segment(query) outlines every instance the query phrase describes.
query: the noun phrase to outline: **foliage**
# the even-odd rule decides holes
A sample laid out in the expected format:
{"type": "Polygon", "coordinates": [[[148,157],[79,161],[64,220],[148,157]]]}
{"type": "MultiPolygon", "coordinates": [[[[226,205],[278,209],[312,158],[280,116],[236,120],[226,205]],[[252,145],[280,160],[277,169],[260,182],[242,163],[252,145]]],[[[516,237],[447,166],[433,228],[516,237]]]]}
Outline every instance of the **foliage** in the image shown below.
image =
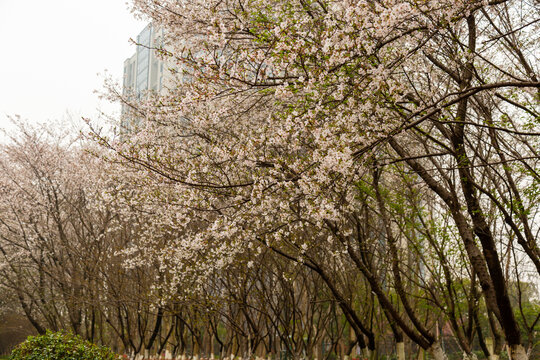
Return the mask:
{"type": "Polygon", "coordinates": [[[84,340],[80,337],[66,332],[53,332],[47,331],[46,335],[31,336],[24,342],[18,345],[13,351],[9,359],[12,360],[115,360],[120,358],[115,354],[109,349],[105,347],[101,347],[84,340]]]}

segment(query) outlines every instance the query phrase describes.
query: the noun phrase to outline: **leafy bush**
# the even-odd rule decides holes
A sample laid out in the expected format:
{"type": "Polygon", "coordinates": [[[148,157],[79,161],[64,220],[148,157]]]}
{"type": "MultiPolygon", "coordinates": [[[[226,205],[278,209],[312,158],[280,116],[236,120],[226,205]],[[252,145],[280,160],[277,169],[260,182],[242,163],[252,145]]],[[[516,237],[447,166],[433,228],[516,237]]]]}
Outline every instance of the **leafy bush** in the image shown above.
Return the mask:
{"type": "Polygon", "coordinates": [[[13,351],[9,359],[12,360],[115,360],[119,359],[118,355],[114,354],[110,349],[96,345],[84,340],[78,336],[63,332],[52,332],[48,331],[45,335],[28,337],[26,341],[18,345],[13,351]]]}

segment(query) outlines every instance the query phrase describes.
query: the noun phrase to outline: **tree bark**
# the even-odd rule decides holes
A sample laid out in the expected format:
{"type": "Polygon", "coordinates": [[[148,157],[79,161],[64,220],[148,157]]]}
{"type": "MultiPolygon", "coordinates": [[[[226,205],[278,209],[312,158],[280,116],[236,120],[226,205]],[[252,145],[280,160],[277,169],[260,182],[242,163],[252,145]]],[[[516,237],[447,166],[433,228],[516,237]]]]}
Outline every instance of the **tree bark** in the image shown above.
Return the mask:
{"type": "Polygon", "coordinates": [[[471,353],[463,353],[463,360],[478,360],[477,356],[475,355],[477,354],[471,353]]]}
{"type": "Polygon", "coordinates": [[[429,353],[433,356],[434,360],[448,360],[448,358],[442,348],[439,341],[435,341],[428,350],[429,353]]]}
{"type": "Polygon", "coordinates": [[[529,357],[528,357],[524,347],[522,345],[518,344],[513,344],[515,345],[509,345],[508,347],[510,354],[510,359],[513,360],[528,360],[529,357]]]}
{"type": "Polygon", "coordinates": [[[405,346],[404,342],[398,342],[396,345],[397,360],[405,360],[405,346]]]}

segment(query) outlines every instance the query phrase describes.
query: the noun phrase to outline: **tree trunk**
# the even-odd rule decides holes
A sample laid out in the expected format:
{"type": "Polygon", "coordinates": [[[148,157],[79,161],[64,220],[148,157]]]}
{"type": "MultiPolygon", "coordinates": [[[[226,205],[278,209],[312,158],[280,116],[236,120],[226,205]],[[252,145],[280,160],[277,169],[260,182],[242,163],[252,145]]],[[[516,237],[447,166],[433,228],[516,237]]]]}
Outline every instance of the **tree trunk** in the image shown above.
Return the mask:
{"type": "Polygon", "coordinates": [[[361,354],[362,352],[362,354],[365,359],[370,359],[371,353],[369,349],[367,348],[363,348],[361,354]]]}
{"type": "Polygon", "coordinates": [[[472,353],[468,354],[464,352],[463,355],[463,360],[478,360],[478,359],[476,355],[477,354],[472,353]]]}
{"type": "Polygon", "coordinates": [[[396,346],[397,360],[405,360],[405,346],[404,342],[399,342],[395,344],[397,345],[396,346]]]}
{"type": "Polygon", "coordinates": [[[417,360],[424,360],[425,356],[424,355],[424,349],[420,347],[418,349],[417,360]]]}
{"type": "Polygon", "coordinates": [[[526,353],[525,348],[521,345],[517,344],[519,345],[511,345],[509,346],[510,358],[512,360],[528,360],[528,357],[526,353]]]}
{"type": "Polygon", "coordinates": [[[448,359],[439,342],[435,341],[428,350],[429,353],[433,356],[434,360],[448,360],[448,359]]]}

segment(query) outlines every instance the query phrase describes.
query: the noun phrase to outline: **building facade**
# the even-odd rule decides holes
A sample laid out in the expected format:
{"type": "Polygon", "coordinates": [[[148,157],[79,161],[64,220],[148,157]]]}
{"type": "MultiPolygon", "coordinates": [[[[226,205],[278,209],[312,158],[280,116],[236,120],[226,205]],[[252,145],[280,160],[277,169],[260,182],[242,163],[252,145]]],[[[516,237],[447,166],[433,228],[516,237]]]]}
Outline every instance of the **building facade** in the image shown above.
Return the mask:
{"type": "MultiPolygon", "coordinates": [[[[164,76],[167,71],[163,60],[158,57],[158,52],[162,45],[163,34],[163,30],[156,28],[150,23],[139,33],[136,39],[136,52],[130,57],[124,61],[123,84],[123,97],[129,102],[136,100],[141,100],[151,92],[155,92],[159,93],[163,91],[163,86],[164,76]]],[[[136,114],[127,103],[122,104],[122,131],[128,131],[132,130],[134,124],[138,124],[140,120],[140,114],[136,114]]]]}
{"type": "Polygon", "coordinates": [[[160,92],[163,87],[164,63],[157,55],[162,43],[163,31],[155,28],[152,24],[148,24],[139,34],[136,41],[137,45],[136,52],[129,58],[124,61],[124,76],[123,87],[125,95],[133,94],[140,98],[145,92],[150,91],[160,92]]]}

